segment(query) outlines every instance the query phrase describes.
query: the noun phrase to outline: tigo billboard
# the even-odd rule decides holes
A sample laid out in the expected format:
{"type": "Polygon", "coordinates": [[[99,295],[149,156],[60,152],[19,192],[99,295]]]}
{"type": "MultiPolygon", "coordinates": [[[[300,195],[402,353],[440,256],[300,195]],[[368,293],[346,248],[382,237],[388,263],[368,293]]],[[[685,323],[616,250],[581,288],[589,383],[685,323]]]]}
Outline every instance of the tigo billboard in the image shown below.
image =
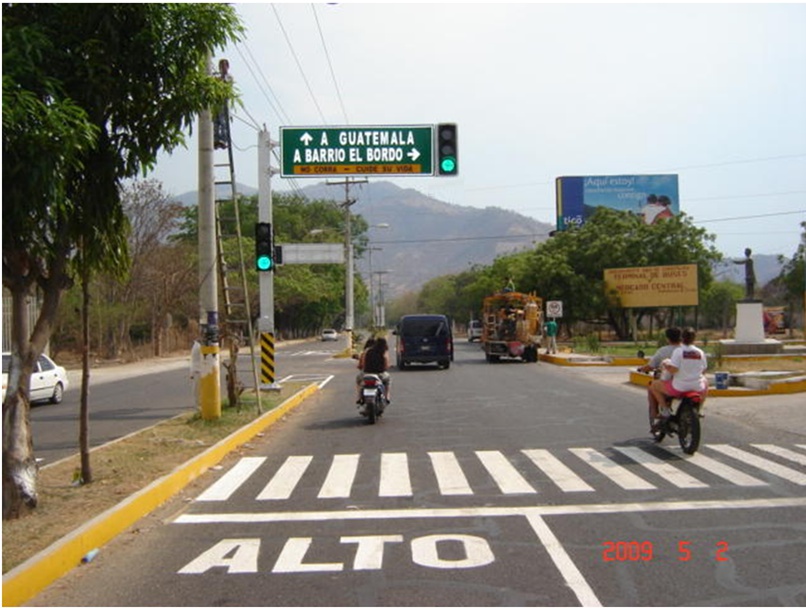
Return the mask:
{"type": "Polygon", "coordinates": [[[675,173],[667,175],[634,175],[558,177],[556,183],[557,229],[561,230],[575,226],[581,226],[585,221],[597,208],[602,206],[624,211],[628,211],[642,216],[648,225],[680,213],[678,186],[678,177],[675,173]]]}

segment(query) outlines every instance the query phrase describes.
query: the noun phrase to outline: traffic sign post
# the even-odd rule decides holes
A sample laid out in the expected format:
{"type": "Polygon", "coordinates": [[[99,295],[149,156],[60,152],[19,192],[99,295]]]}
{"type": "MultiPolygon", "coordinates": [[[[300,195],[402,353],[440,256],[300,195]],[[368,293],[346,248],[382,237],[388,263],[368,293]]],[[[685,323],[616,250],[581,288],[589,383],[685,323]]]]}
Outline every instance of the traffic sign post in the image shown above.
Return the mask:
{"type": "Polygon", "coordinates": [[[396,175],[429,176],[434,174],[433,157],[433,125],[405,125],[395,126],[295,127],[280,127],[281,159],[281,177],[318,177],[332,175],[366,175],[383,176],[396,175]]]}
{"type": "Polygon", "coordinates": [[[546,306],[546,316],[553,318],[562,318],[563,314],[563,301],[547,301],[546,306]]]}

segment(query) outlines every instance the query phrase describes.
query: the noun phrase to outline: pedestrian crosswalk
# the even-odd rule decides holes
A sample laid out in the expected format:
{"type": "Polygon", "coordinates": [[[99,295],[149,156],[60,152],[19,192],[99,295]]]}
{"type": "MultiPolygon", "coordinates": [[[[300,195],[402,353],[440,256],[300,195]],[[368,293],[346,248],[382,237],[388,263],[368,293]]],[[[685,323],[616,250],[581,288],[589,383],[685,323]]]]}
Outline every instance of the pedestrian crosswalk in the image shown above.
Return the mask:
{"type": "Polygon", "coordinates": [[[438,494],[445,497],[484,495],[525,496],[559,491],[565,493],[591,493],[616,487],[631,492],[674,488],[693,491],[729,485],[741,488],[764,487],[783,481],[794,486],[806,486],[806,445],[782,446],[767,444],[752,444],[740,447],[727,444],[710,444],[691,456],[684,455],[677,446],[616,446],[605,448],[584,447],[545,449],[455,451],[389,452],[373,455],[350,453],[325,456],[292,455],[279,462],[263,457],[244,457],[196,499],[202,502],[224,502],[238,493],[251,492],[254,499],[269,504],[302,496],[325,500],[367,498],[391,498],[412,497],[419,493],[438,494]]]}

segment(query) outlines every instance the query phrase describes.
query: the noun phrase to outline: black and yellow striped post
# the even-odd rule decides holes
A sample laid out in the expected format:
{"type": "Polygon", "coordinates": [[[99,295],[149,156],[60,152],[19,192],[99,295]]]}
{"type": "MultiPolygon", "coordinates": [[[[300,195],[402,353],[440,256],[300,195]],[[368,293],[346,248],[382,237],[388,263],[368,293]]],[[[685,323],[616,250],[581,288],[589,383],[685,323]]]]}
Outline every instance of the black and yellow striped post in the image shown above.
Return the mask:
{"type": "Polygon", "coordinates": [[[260,380],[261,388],[271,388],[275,386],[275,341],[274,334],[270,332],[260,332],[261,374],[260,380]]]}

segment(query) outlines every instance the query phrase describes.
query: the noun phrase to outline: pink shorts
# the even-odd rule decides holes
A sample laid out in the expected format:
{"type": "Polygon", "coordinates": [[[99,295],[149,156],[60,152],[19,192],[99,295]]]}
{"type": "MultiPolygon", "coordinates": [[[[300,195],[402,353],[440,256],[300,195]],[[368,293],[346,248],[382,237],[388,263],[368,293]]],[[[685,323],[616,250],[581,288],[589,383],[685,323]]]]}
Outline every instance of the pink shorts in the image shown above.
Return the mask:
{"type": "Polygon", "coordinates": [[[697,392],[703,397],[705,397],[707,393],[707,387],[704,388],[698,391],[680,391],[674,388],[672,384],[672,380],[665,380],[664,383],[664,392],[669,396],[673,398],[678,398],[682,397],[685,393],[690,392],[697,392]]]}

